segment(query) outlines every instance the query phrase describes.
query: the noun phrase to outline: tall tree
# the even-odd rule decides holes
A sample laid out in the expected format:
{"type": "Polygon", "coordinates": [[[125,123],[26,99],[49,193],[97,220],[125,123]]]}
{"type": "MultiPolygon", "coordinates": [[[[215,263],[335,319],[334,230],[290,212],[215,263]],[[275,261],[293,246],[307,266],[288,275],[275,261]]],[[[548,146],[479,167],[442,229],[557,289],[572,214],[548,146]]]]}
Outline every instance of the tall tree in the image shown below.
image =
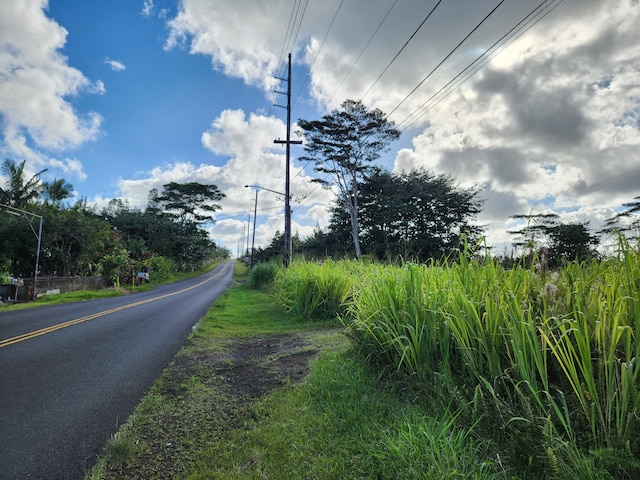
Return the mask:
{"type": "Polygon", "coordinates": [[[53,202],[51,203],[59,204],[61,201],[71,197],[73,190],[73,185],[69,183],[63,178],[61,179],[55,179],[50,182],[43,182],[42,185],[44,195],[47,200],[53,202]]]}
{"type": "Polygon", "coordinates": [[[12,159],[7,159],[3,162],[2,169],[2,174],[6,177],[4,188],[0,188],[0,202],[18,208],[23,208],[32,203],[40,197],[42,191],[42,187],[40,177],[47,169],[44,169],[38,172],[29,179],[26,179],[25,168],[26,161],[24,159],[19,165],[12,159]]]}
{"type": "Polygon", "coordinates": [[[536,248],[544,246],[548,246],[549,240],[549,234],[552,228],[557,225],[558,215],[554,213],[546,214],[537,214],[532,211],[528,214],[518,214],[510,216],[509,218],[519,220],[526,220],[526,225],[518,230],[512,230],[507,232],[515,237],[513,244],[516,247],[520,247],[524,249],[529,248],[531,253],[536,248]]]}
{"type": "MultiPolygon", "coordinates": [[[[317,172],[329,176],[337,187],[343,205],[347,210],[350,219],[351,233],[357,258],[361,255],[358,218],[359,185],[364,175],[371,167],[372,162],[378,159],[381,153],[386,150],[391,142],[399,138],[400,132],[395,128],[394,123],[387,120],[385,115],[380,109],[368,110],[361,101],[347,100],[341,104],[341,110],[335,110],[318,120],[311,121],[300,119],[298,123],[307,141],[304,147],[306,154],[298,159],[302,161],[313,161],[317,172]]],[[[329,180],[317,178],[317,182],[329,185],[329,180]]]]}
{"type": "MultiPolygon", "coordinates": [[[[423,169],[394,174],[379,168],[374,168],[361,184],[361,201],[359,205],[359,212],[363,251],[379,258],[394,259],[399,256],[421,260],[446,256],[458,248],[464,234],[472,243],[476,241],[482,229],[472,222],[480,211],[482,202],[475,189],[464,189],[457,186],[451,177],[434,174],[423,169]]],[[[340,229],[344,230],[348,221],[343,209],[335,208],[331,223],[331,235],[337,237],[340,229]]]]}
{"type": "Polygon", "coordinates": [[[189,223],[199,224],[213,220],[213,213],[221,208],[219,204],[215,203],[226,197],[226,195],[220,191],[216,185],[193,182],[182,184],[171,182],[163,186],[163,192],[155,198],[150,199],[151,202],[161,207],[168,213],[174,216],[183,226],[189,223]]]}
{"type": "Polygon", "coordinates": [[[597,255],[595,248],[598,243],[598,239],[590,233],[588,223],[572,223],[556,225],[550,228],[549,233],[550,240],[549,259],[549,263],[551,267],[556,267],[567,261],[581,261],[591,259],[597,255]]]}

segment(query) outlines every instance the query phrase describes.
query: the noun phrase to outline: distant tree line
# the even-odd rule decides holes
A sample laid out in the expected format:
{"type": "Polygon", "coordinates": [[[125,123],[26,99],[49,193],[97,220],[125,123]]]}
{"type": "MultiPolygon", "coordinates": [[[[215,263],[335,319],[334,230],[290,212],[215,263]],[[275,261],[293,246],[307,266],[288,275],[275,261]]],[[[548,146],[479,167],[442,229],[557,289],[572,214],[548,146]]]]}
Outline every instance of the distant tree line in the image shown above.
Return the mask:
{"type": "MultiPolygon", "coordinates": [[[[193,182],[184,184],[172,183],[164,185],[162,191],[151,190],[146,209],[131,208],[126,201],[114,199],[102,210],[89,206],[83,198],[68,206],[66,201],[72,195],[73,187],[63,179],[46,182],[40,180],[43,170],[28,178],[24,171],[25,163],[6,159],[1,167],[5,183],[0,189],[0,203],[44,217],[39,267],[39,275],[103,275],[109,279],[117,275],[125,275],[145,267],[163,276],[172,271],[193,271],[216,257],[227,257],[229,253],[212,242],[203,227],[206,222],[214,222],[213,213],[221,207],[216,203],[225,196],[215,185],[205,185],[193,182]]],[[[9,215],[10,210],[0,207],[0,274],[32,278],[35,269],[37,226],[30,215],[9,215]]]]}
{"type": "MultiPolygon", "coordinates": [[[[308,259],[319,259],[328,257],[355,258],[365,255],[378,260],[393,261],[400,259],[423,262],[432,259],[442,259],[458,252],[462,242],[472,248],[480,242],[485,228],[476,221],[483,204],[477,189],[460,187],[452,177],[421,170],[393,174],[373,163],[392,140],[399,138],[399,133],[380,110],[368,111],[360,101],[347,100],[337,109],[316,121],[299,120],[298,124],[306,138],[305,153],[299,160],[314,163],[319,177],[313,180],[326,186],[335,186],[338,194],[331,208],[331,219],[327,229],[316,228],[311,236],[303,240],[296,235],[292,240],[293,253],[308,259]]],[[[513,235],[513,250],[496,255],[507,265],[537,259],[542,255],[548,267],[556,267],[568,261],[597,258],[599,241],[586,222],[559,223],[557,214],[530,214],[515,214],[511,218],[526,223],[522,228],[508,232],[513,235]]],[[[622,206],[627,208],[609,219],[599,234],[623,233],[628,240],[637,241],[640,228],[640,196],[622,206]]],[[[282,254],[283,236],[278,232],[268,246],[258,249],[254,254],[256,262],[272,260],[282,254]]]]}

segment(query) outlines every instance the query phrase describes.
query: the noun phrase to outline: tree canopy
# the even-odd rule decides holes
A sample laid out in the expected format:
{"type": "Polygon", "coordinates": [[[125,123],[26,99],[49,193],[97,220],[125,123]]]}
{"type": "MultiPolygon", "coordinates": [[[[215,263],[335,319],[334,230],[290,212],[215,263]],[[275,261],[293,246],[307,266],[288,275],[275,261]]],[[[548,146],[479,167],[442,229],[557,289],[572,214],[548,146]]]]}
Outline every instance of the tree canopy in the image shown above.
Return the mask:
{"type": "Polygon", "coordinates": [[[350,219],[351,234],[357,258],[361,254],[358,219],[359,184],[372,165],[388,147],[391,142],[399,138],[400,133],[380,109],[368,110],[361,101],[347,100],[341,104],[341,110],[335,110],[318,120],[299,120],[298,124],[307,140],[304,146],[305,154],[298,160],[315,162],[315,171],[326,176],[315,180],[325,185],[336,184],[341,200],[340,206],[346,209],[350,219]]]}
{"type": "Polygon", "coordinates": [[[193,182],[182,184],[171,182],[162,186],[164,191],[151,200],[154,202],[168,214],[175,216],[182,225],[192,222],[198,224],[213,220],[213,213],[221,208],[216,202],[224,198],[226,195],[219,191],[216,185],[193,182]]]}
{"type": "Polygon", "coordinates": [[[42,189],[40,177],[47,169],[43,169],[28,179],[26,177],[25,168],[26,160],[18,164],[13,160],[7,159],[3,162],[2,169],[2,173],[6,178],[5,184],[4,188],[0,187],[0,202],[7,205],[18,208],[24,208],[29,204],[35,202],[40,196],[42,189]]]}
{"type": "MultiPolygon", "coordinates": [[[[164,186],[163,194],[152,191],[149,196],[149,205],[143,210],[130,207],[126,201],[114,199],[100,213],[82,199],[69,206],[60,202],[71,195],[74,187],[63,179],[41,182],[38,174],[29,180],[25,179],[24,164],[6,161],[3,166],[8,174],[5,188],[0,192],[7,205],[44,217],[39,270],[41,275],[90,275],[101,274],[108,277],[118,274],[129,274],[131,269],[153,264],[184,271],[196,269],[213,257],[227,256],[228,252],[217,247],[200,224],[213,221],[213,212],[221,208],[216,202],[225,196],[215,185],[202,185],[197,183],[181,184],[173,182],[164,186]]],[[[18,277],[32,277],[34,273],[37,239],[28,215],[6,215],[0,210],[0,272],[18,277]]]]}
{"type": "MultiPolygon", "coordinates": [[[[399,256],[423,261],[430,258],[439,259],[457,249],[464,234],[473,244],[478,238],[483,228],[473,223],[483,204],[475,189],[463,189],[456,185],[451,177],[440,175],[422,169],[394,174],[377,167],[360,184],[360,201],[358,213],[360,219],[362,248],[364,252],[379,258],[395,259],[399,256]]],[[[335,236],[344,238],[348,221],[339,203],[344,200],[340,198],[332,216],[331,228],[335,236]]]]}

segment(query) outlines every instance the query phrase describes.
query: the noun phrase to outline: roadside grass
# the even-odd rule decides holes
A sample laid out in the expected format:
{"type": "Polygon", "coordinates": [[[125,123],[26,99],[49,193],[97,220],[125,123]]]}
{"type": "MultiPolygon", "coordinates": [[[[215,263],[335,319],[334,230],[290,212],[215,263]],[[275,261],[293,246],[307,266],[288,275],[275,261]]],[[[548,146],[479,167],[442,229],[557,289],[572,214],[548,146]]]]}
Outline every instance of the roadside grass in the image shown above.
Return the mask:
{"type": "Polygon", "coordinates": [[[353,349],[340,352],[326,351],[312,363],[311,372],[303,384],[279,390],[255,404],[250,411],[257,421],[243,428],[231,430],[223,442],[211,444],[183,478],[191,480],[218,479],[291,479],[298,478],[321,479],[379,479],[502,478],[495,464],[486,460],[489,445],[474,437],[472,429],[463,429],[453,426],[456,415],[446,410],[436,410],[441,417],[412,402],[411,396],[397,389],[396,384],[382,382],[377,373],[353,349]]]}
{"type": "MultiPolygon", "coordinates": [[[[190,337],[190,342],[165,370],[125,424],[109,443],[87,478],[92,480],[138,478],[219,479],[308,478],[320,479],[401,478],[421,479],[440,478],[505,478],[497,463],[489,460],[490,444],[476,436],[472,425],[462,428],[454,424],[458,414],[439,398],[415,400],[421,393],[413,391],[402,379],[383,376],[357,352],[336,321],[313,322],[301,321],[274,304],[273,297],[265,292],[249,288],[244,266],[238,266],[236,285],[215,303],[190,337]],[[224,355],[231,342],[281,338],[284,334],[293,334],[320,354],[311,363],[309,375],[300,383],[286,382],[258,399],[237,394],[231,386],[236,376],[222,377],[225,363],[207,364],[203,359],[224,355]]],[[[268,370],[268,364],[257,364],[255,368],[268,370]]]]}

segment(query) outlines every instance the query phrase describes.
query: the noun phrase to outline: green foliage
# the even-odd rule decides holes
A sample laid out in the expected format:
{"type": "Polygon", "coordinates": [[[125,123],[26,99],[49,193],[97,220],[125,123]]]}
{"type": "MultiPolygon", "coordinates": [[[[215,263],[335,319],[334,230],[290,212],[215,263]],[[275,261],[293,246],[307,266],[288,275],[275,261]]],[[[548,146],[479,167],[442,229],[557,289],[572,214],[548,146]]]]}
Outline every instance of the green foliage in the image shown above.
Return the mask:
{"type": "Polygon", "coordinates": [[[184,225],[188,223],[200,223],[213,220],[212,213],[221,208],[218,204],[214,203],[224,198],[225,196],[216,185],[202,184],[195,182],[180,184],[175,182],[171,182],[163,186],[163,192],[152,199],[153,202],[158,204],[164,210],[177,218],[180,224],[184,225]]]}
{"type": "Polygon", "coordinates": [[[640,459],[640,420],[640,380],[635,360],[640,357],[640,343],[634,340],[640,325],[640,250],[629,247],[621,238],[620,258],[604,262],[570,263],[557,273],[517,267],[507,270],[489,259],[473,260],[463,251],[455,263],[442,262],[429,265],[406,264],[398,267],[327,262],[328,270],[315,264],[297,265],[277,278],[277,299],[289,310],[302,317],[338,315],[346,319],[353,337],[379,368],[404,372],[423,385],[446,386],[459,407],[484,399],[474,407],[478,413],[492,419],[504,431],[501,436],[511,463],[527,470],[562,477],[561,472],[582,471],[594,463],[565,445],[621,450],[627,448],[634,459],[640,459]],[[343,303],[327,301],[336,289],[346,293],[343,303]],[[342,310],[323,309],[327,302],[341,305],[342,310]]]}
{"type": "Polygon", "coordinates": [[[322,319],[332,319],[346,314],[353,290],[353,276],[356,272],[358,264],[354,262],[346,262],[338,264],[331,261],[327,261],[321,264],[306,262],[296,262],[288,268],[278,270],[275,281],[275,299],[286,311],[291,312],[301,320],[322,319]]]}
{"type": "Polygon", "coordinates": [[[114,285],[117,281],[119,277],[127,276],[131,274],[132,271],[135,271],[135,261],[130,258],[125,249],[117,253],[106,255],[102,258],[99,264],[99,268],[108,285],[114,285]]]}
{"type": "Polygon", "coordinates": [[[264,288],[274,283],[279,267],[273,263],[259,263],[252,268],[250,272],[249,279],[250,285],[254,288],[259,289],[264,288]]]}
{"type": "Polygon", "coordinates": [[[47,170],[45,169],[40,171],[27,180],[25,177],[25,169],[26,159],[18,164],[13,160],[6,158],[1,168],[2,174],[6,178],[4,187],[0,187],[0,203],[22,209],[34,203],[41,194],[42,188],[40,176],[47,170]]]}
{"type": "Polygon", "coordinates": [[[155,255],[142,263],[149,268],[150,274],[150,278],[155,282],[161,282],[166,280],[170,278],[170,276],[173,271],[173,262],[169,259],[162,256],[157,256],[155,255]]]}
{"type": "Polygon", "coordinates": [[[399,138],[400,133],[381,110],[377,109],[369,111],[361,101],[347,100],[341,104],[341,110],[335,110],[316,121],[299,120],[298,124],[308,141],[304,144],[305,155],[298,160],[315,162],[315,170],[323,176],[315,181],[327,185],[325,178],[330,177],[337,188],[349,216],[356,257],[360,256],[359,230],[358,219],[359,185],[363,176],[371,167],[371,163],[376,160],[391,142],[399,138]]]}
{"type": "MultiPolygon", "coordinates": [[[[360,200],[358,204],[358,212],[362,250],[380,259],[394,260],[400,257],[424,261],[428,259],[441,259],[456,250],[464,235],[474,244],[481,230],[473,222],[482,204],[476,189],[464,189],[457,186],[451,177],[434,174],[425,170],[413,170],[402,173],[391,173],[380,168],[374,168],[359,185],[360,200]]],[[[350,229],[343,198],[339,198],[332,212],[331,230],[347,230],[338,235],[345,236],[350,229]]]]}

